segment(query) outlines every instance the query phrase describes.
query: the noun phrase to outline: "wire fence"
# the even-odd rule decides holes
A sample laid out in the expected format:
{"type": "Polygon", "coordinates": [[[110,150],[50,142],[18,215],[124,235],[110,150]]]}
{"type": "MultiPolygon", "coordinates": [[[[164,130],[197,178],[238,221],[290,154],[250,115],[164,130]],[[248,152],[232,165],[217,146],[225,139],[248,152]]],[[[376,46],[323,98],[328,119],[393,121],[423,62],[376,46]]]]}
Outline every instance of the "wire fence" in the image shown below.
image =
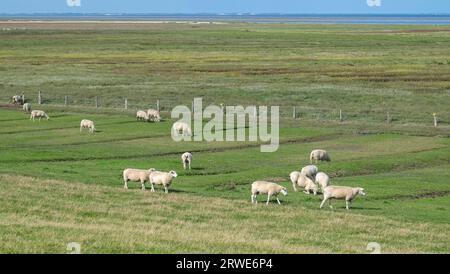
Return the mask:
{"type": "MultiPolygon", "coordinates": [[[[333,108],[321,108],[302,105],[288,106],[279,106],[280,118],[332,120],[335,121],[366,121],[391,124],[390,123],[434,125],[450,126],[450,113],[442,111],[434,116],[430,113],[401,112],[382,109],[367,109],[363,110],[359,109],[333,108]]],[[[193,98],[178,98],[174,97],[149,100],[146,98],[139,100],[135,98],[129,99],[126,97],[117,98],[92,96],[83,98],[69,95],[65,96],[57,95],[49,95],[39,91],[34,97],[25,97],[26,101],[34,105],[64,106],[69,107],[78,107],[100,109],[120,109],[132,112],[141,109],[143,110],[151,108],[159,110],[162,112],[169,112],[176,106],[184,105],[193,110],[193,98]]],[[[12,103],[11,97],[3,95],[0,97],[0,101],[12,103]]],[[[203,107],[214,103],[205,99],[203,102],[203,107]]],[[[241,105],[239,102],[233,105],[241,105]]],[[[270,115],[270,106],[268,110],[270,115]]]]}

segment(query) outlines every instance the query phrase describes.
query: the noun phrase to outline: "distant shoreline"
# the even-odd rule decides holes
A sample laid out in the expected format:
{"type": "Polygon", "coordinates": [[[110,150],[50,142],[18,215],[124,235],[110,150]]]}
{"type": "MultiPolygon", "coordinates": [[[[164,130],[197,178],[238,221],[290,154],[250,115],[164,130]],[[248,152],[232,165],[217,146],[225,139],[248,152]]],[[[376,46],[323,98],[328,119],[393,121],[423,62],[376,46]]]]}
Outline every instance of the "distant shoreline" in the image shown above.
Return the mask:
{"type": "Polygon", "coordinates": [[[450,14],[0,14],[0,21],[10,21],[15,22],[19,21],[40,22],[87,22],[91,23],[112,22],[120,24],[124,22],[133,23],[173,23],[206,24],[241,23],[257,23],[270,24],[274,23],[289,24],[365,24],[408,25],[450,25],[450,14]]]}

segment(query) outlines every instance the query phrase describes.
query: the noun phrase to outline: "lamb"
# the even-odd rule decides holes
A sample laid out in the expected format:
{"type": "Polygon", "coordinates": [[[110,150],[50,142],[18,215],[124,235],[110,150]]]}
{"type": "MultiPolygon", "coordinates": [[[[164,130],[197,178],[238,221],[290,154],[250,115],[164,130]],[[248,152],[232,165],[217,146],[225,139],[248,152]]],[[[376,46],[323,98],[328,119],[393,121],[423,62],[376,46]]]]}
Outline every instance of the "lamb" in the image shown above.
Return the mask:
{"type": "Polygon", "coordinates": [[[307,177],[314,181],[315,179],[315,175],[317,174],[318,170],[317,166],[313,165],[307,165],[301,169],[301,174],[302,174],[307,177]]]}
{"type": "Polygon", "coordinates": [[[23,111],[27,112],[31,112],[31,104],[29,103],[25,103],[23,106],[23,111]]]}
{"type": "Polygon", "coordinates": [[[184,136],[191,136],[192,134],[191,128],[190,127],[187,123],[183,122],[175,122],[172,127],[172,131],[173,130],[175,134],[173,135],[177,135],[180,134],[184,136]]]}
{"type": "Polygon", "coordinates": [[[148,119],[151,121],[156,122],[160,122],[161,118],[160,113],[158,110],[152,109],[148,109],[147,111],[148,119]]]}
{"type": "Polygon", "coordinates": [[[190,171],[191,168],[191,164],[192,160],[193,157],[191,153],[187,152],[186,152],[184,153],[183,153],[181,157],[183,165],[183,167],[186,171],[187,165],[190,171]]]}
{"type": "Polygon", "coordinates": [[[346,209],[349,210],[351,204],[355,197],[359,194],[363,195],[364,197],[366,194],[363,188],[359,187],[355,187],[335,186],[327,186],[323,191],[324,198],[320,206],[320,208],[322,208],[325,202],[328,200],[330,208],[333,209],[332,205],[331,204],[331,199],[345,199],[346,201],[346,209]]]}
{"type": "Polygon", "coordinates": [[[145,111],[139,110],[138,110],[136,114],[136,118],[138,122],[139,121],[142,120],[147,121],[149,120],[149,116],[148,115],[145,111]]]}
{"type": "Polygon", "coordinates": [[[35,118],[39,118],[39,121],[41,121],[41,118],[47,118],[45,119],[49,120],[49,116],[43,111],[39,110],[34,110],[31,112],[30,119],[31,121],[32,119],[34,123],[35,119],[35,118]]]}
{"type": "Polygon", "coordinates": [[[312,164],[314,160],[317,165],[318,160],[319,161],[327,161],[327,162],[331,161],[331,159],[327,151],[320,149],[314,149],[310,154],[310,163],[312,164]]]}
{"type": "Polygon", "coordinates": [[[80,124],[80,132],[82,132],[82,129],[85,128],[89,129],[90,134],[91,133],[94,133],[96,131],[95,126],[93,121],[85,119],[83,119],[80,124]]]}
{"type": "Polygon", "coordinates": [[[284,187],[275,183],[264,181],[256,181],[252,183],[251,190],[251,199],[252,203],[256,203],[257,205],[257,198],[256,200],[257,195],[262,194],[266,194],[268,195],[266,205],[268,205],[271,196],[276,196],[276,197],[278,204],[282,204],[281,203],[277,196],[278,196],[279,192],[286,196],[287,194],[287,189],[284,187]]]}
{"type": "Polygon", "coordinates": [[[163,185],[165,190],[165,193],[168,193],[168,189],[170,186],[173,179],[177,177],[177,173],[173,170],[169,172],[154,171],[150,173],[149,177],[151,185],[151,191],[155,193],[154,186],[155,185],[163,185]]]}
{"type": "Polygon", "coordinates": [[[145,190],[145,182],[149,180],[150,174],[156,170],[153,168],[148,169],[150,170],[134,169],[128,168],[123,171],[124,188],[128,190],[128,181],[140,181],[141,183],[142,190],[145,190]]]}
{"type": "Polygon", "coordinates": [[[318,172],[315,177],[315,183],[319,185],[321,188],[323,193],[324,188],[330,185],[330,179],[328,175],[326,173],[322,172],[318,172]]]}

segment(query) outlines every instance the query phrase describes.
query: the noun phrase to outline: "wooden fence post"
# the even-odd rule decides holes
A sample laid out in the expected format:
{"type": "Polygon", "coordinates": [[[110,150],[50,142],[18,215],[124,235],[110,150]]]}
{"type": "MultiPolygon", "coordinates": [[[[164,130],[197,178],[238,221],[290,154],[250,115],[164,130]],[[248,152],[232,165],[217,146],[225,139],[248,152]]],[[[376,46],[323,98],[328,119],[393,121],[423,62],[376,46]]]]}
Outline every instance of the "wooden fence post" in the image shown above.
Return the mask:
{"type": "Polygon", "coordinates": [[[434,127],[437,127],[438,125],[437,114],[435,113],[433,113],[434,123],[434,127]]]}
{"type": "Polygon", "coordinates": [[[125,98],[124,108],[127,109],[128,109],[128,100],[129,99],[125,98]]]}
{"type": "Polygon", "coordinates": [[[99,106],[98,96],[96,96],[95,99],[95,107],[98,108],[99,106]]]}
{"type": "Polygon", "coordinates": [[[41,105],[42,104],[42,100],[41,91],[38,91],[38,104],[41,105]]]}
{"type": "Polygon", "coordinates": [[[339,113],[339,118],[342,123],[343,120],[342,111],[340,108],[339,113]]]}
{"type": "Polygon", "coordinates": [[[294,105],[293,110],[293,118],[296,119],[297,115],[296,108],[294,105]]]}
{"type": "Polygon", "coordinates": [[[157,107],[157,111],[160,111],[160,100],[158,99],[156,103],[157,107]]]}

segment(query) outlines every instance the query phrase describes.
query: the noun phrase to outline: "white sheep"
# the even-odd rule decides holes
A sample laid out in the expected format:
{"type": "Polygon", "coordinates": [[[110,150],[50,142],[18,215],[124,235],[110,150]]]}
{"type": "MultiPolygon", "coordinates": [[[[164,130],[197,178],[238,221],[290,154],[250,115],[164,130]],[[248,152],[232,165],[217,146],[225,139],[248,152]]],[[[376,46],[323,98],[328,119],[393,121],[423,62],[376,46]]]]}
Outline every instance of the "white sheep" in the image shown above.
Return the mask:
{"type": "Polygon", "coordinates": [[[302,174],[307,177],[314,181],[315,179],[315,175],[317,174],[318,170],[317,166],[313,165],[307,165],[301,169],[301,174],[302,174]]]}
{"type": "Polygon", "coordinates": [[[12,98],[12,102],[15,104],[20,104],[20,105],[25,103],[25,97],[22,93],[22,95],[14,95],[12,98]]]}
{"type": "Polygon", "coordinates": [[[366,194],[363,188],[359,187],[355,187],[335,186],[327,186],[323,191],[324,198],[320,206],[320,208],[322,208],[325,202],[328,200],[330,208],[334,209],[333,208],[331,204],[331,199],[345,199],[346,203],[346,209],[349,210],[351,204],[355,197],[359,194],[363,195],[364,197],[366,194]]]}
{"type": "MultiPolygon", "coordinates": [[[[317,195],[319,188],[317,184],[313,181],[307,177],[305,176],[303,176],[305,182],[305,187],[304,193],[307,194],[311,194],[311,190],[314,195],[317,195]]],[[[302,177],[302,176],[300,177],[301,179],[302,177]]]]}
{"type": "Polygon", "coordinates": [[[319,161],[331,161],[331,159],[327,151],[320,149],[314,149],[310,154],[310,163],[312,164],[314,160],[316,164],[319,161]]]}
{"type": "MultiPolygon", "coordinates": [[[[289,176],[290,176],[290,179],[292,183],[294,191],[297,192],[297,188],[296,187],[301,185],[298,184],[298,180],[301,174],[299,171],[294,171],[292,172],[291,172],[289,176]]],[[[304,187],[303,185],[302,187],[304,187]]]]}
{"type": "Polygon", "coordinates": [[[151,191],[155,193],[154,186],[155,185],[163,185],[165,190],[165,193],[168,193],[168,189],[170,186],[173,179],[177,177],[177,173],[175,171],[165,172],[158,171],[154,171],[152,172],[151,172],[149,177],[150,179],[151,187],[151,191]]]}
{"type": "Polygon", "coordinates": [[[161,118],[160,113],[158,110],[152,109],[148,109],[147,111],[148,119],[151,121],[156,122],[160,122],[161,118]]]}
{"type": "Polygon", "coordinates": [[[315,183],[319,185],[321,188],[323,192],[324,188],[330,185],[330,179],[328,175],[326,173],[322,172],[318,172],[315,177],[315,183]]]}
{"type": "Polygon", "coordinates": [[[297,186],[305,189],[304,193],[308,194],[312,191],[316,196],[318,189],[318,188],[316,184],[309,178],[300,172],[296,171],[294,171],[290,173],[290,177],[293,187],[294,191],[297,192],[297,186]]]}
{"type": "Polygon", "coordinates": [[[138,110],[136,114],[136,117],[137,121],[144,120],[144,121],[148,121],[149,119],[147,112],[140,110],[138,110]]]}
{"type": "Polygon", "coordinates": [[[31,120],[35,121],[35,118],[39,118],[39,121],[41,121],[41,118],[47,118],[45,119],[49,120],[49,116],[43,111],[39,110],[34,110],[31,112],[30,119],[31,120]]]}
{"type": "Polygon", "coordinates": [[[192,133],[191,129],[187,123],[183,122],[175,122],[172,127],[172,129],[176,134],[173,135],[177,135],[179,134],[185,136],[191,136],[192,134],[192,133]]]}
{"type": "Polygon", "coordinates": [[[284,187],[275,183],[264,181],[256,181],[252,183],[251,190],[251,199],[252,203],[257,203],[257,195],[262,194],[266,194],[268,195],[266,205],[268,205],[271,196],[276,196],[276,201],[277,199],[278,204],[282,204],[278,198],[278,194],[281,193],[284,195],[287,195],[287,189],[284,187]]]}
{"type": "Polygon", "coordinates": [[[191,153],[187,152],[186,152],[184,153],[183,153],[181,157],[183,165],[183,167],[186,171],[187,166],[188,167],[190,171],[191,168],[191,164],[192,160],[193,157],[191,153]]]}
{"type": "Polygon", "coordinates": [[[96,131],[95,126],[93,121],[85,119],[83,119],[80,124],[80,132],[82,132],[82,129],[86,128],[87,129],[88,129],[90,133],[94,133],[96,131]]]}
{"type": "Polygon", "coordinates": [[[150,175],[151,173],[155,171],[154,167],[148,170],[136,169],[134,169],[128,168],[123,171],[124,188],[128,190],[128,181],[133,181],[137,182],[137,181],[141,182],[142,191],[143,190],[145,190],[145,181],[149,181],[150,175]]]}
{"type": "Polygon", "coordinates": [[[23,111],[27,112],[31,112],[32,108],[31,110],[31,104],[29,103],[25,103],[23,106],[23,111]]]}

